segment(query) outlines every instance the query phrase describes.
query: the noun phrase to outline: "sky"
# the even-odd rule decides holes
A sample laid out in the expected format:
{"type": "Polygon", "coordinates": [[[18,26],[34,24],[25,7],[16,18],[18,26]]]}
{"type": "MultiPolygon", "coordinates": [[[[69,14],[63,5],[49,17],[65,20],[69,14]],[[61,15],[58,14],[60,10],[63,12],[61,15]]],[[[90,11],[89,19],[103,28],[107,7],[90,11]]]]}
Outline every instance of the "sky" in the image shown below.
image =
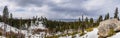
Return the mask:
{"type": "Polygon", "coordinates": [[[84,17],[93,18],[95,19],[99,17],[99,15],[103,15],[103,16],[108,13],[109,13],[112,18],[114,14],[114,12],[116,7],[118,7],[119,10],[120,8],[120,0],[0,0],[0,15],[2,15],[3,9],[6,5],[7,7],[8,5],[9,13],[12,13],[15,18],[22,18],[20,17],[25,18],[31,18],[34,16],[42,17],[40,16],[47,17],[49,19],[76,19],[81,18],[82,15],[84,15],[84,17]]]}

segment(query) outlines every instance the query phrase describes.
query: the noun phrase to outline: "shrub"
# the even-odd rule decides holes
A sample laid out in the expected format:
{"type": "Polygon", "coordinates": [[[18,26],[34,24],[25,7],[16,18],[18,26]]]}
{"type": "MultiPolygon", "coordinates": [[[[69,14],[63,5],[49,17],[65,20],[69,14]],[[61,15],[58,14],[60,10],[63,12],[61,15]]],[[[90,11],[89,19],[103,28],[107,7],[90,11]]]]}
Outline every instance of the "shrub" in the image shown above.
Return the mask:
{"type": "Polygon", "coordinates": [[[86,31],[89,32],[93,30],[93,28],[87,28],[86,31]]]}
{"type": "Polygon", "coordinates": [[[108,33],[108,37],[114,35],[115,33],[114,29],[110,29],[110,31],[108,33]]]}

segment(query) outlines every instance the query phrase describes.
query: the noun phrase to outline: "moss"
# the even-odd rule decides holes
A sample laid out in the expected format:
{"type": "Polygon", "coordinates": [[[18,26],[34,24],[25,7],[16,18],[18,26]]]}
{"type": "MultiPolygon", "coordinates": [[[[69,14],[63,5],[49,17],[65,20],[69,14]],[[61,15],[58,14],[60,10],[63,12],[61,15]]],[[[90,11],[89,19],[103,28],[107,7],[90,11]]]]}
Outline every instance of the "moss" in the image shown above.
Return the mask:
{"type": "Polygon", "coordinates": [[[93,28],[87,28],[86,31],[88,32],[93,31],[93,28]]]}
{"type": "Polygon", "coordinates": [[[106,38],[108,37],[104,37],[100,36],[97,38],[106,38]]]}
{"type": "Polygon", "coordinates": [[[58,38],[58,36],[47,36],[49,37],[44,37],[47,38],[58,38]]]}
{"type": "Polygon", "coordinates": [[[110,29],[110,31],[108,33],[108,37],[114,35],[115,33],[116,32],[112,29],[110,29]]]}
{"type": "Polygon", "coordinates": [[[48,36],[44,38],[57,38],[63,36],[67,36],[67,35],[69,36],[73,36],[74,38],[75,34],[78,34],[80,32],[75,32],[73,33],[62,34],[58,35],[48,36]]]}
{"type": "Polygon", "coordinates": [[[73,35],[72,34],[72,38],[75,38],[77,36],[73,35]]]}
{"type": "Polygon", "coordinates": [[[87,33],[81,33],[80,36],[82,36],[87,33]]]}
{"type": "Polygon", "coordinates": [[[0,32],[0,36],[2,36],[2,32],[0,32]]]}
{"type": "Polygon", "coordinates": [[[17,38],[17,36],[13,35],[8,35],[10,36],[6,36],[6,38],[17,38]]]}

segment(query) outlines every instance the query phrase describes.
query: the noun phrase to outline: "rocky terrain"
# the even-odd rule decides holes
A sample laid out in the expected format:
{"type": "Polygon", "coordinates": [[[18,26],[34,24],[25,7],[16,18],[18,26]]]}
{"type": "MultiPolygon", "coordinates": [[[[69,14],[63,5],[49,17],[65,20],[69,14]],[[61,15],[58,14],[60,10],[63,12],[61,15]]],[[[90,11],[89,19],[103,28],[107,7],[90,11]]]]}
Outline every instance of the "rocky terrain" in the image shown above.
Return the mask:
{"type": "Polygon", "coordinates": [[[110,20],[106,20],[101,22],[100,23],[98,27],[98,31],[99,29],[98,33],[100,36],[105,37],[109,36],[113,33],[114,35],[114,32],[120,31],[120,21],[119,21],[116,19],[108,19],[110,20]]]}
{"type": "MultiPolygon", "coordinates": [[[[120,34],[119,30],[120,32],[120,21],[116,19],[107,19],[109,20],[105,20],[101,22],[100,23],[98,27],[93,28],[93,31],[87,32],[85,32],[85,35],[80,36],[80,33],[79,33],[72,35],[67,35],[61,36],[58,38],[74,38],[72,37],[77,38],[101,38],[105,37],[110,38],[118,38],[120,34]]],[[[29,30],[23,30],[15,28],[2,22],[0,22],[0,34],[4,34],[3,33],[7,35],[1,35],[0,38],[4,38],[12,36],[10,35],[17,36],[17,38],[45,38],[45,36],[53,36],[46,31],[48,31],[47,28],[44,27],[41,23],[40,21],[38,25],[36,25],[32,24],[28,29],[29,30]],[[4,29],[4,26],[6,26],[6,29],[4,29]],[[20,37],[21,36],[23,37],[20,37]]],[[[63,33],[59,32],[57,33],[55,34],[58,35],[62,34],[63,33]]],[[[72,32],[71,30],[70,32],[72,32]]]]}

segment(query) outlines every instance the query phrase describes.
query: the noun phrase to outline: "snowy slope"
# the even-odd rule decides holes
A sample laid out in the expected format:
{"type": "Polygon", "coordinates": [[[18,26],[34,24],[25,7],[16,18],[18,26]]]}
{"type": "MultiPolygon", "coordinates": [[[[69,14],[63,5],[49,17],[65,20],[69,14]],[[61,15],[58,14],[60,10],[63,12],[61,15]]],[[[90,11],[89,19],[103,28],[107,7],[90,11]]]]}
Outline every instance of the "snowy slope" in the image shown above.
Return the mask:
{"type": "Polygon", "coordinates": [[[5,38],[7,37],[1,36],[0,37],[1,38],[5,38]]]}
{"type": "Polygon", "coordinates": [[[20,32],[24,34],[27,33],[27,30],[20,30],[16,28],[6,24],[2,22],[0,22],[0,28],[5,30],[5,32],[10,32],[11,31],[15,33],[16,33],[20,32]]]}
{"type": "Polygon", "coordinates": [[[42,22],[37,22],[40,24],[37,25],[31,24],[32,25],[28,28],[31,29],[46,29],[42,24],[42,22]]]}
{"type": "MultiPolygon", "coordinates": [[[[86,32],[88,33],[83,36],[80,37],[83,38],[83,37],[86,38],[84,37],[91,38],[98,38],[98,34],[97,36],[98,29],[96,28],[94,28],[94,30],[90,32],[86,32]]],[[[78,38],[79,38],[79,37],[78,36],[78,38]]]]}
{"type": "Polygon", "coordinates": [[[17,28],[11,27],[11,26],[6,24],[2,22],[0,22],[0,28],[5,30],[6,32],[10,32],[11,31],[17,33],[18,33],[19,30],[17,28]]]}
{"type": "Polygon", "coordinates": [[[114,35],[110,37],[112,38],[120,38],[120,32],[119,32],[114,35]]]}
{"type": "MultiPolygon", "coordinates": [[[[43,26],[40,21],[38,25],[34,25],[34,24],[29,27],[29,30],[21,30],[13,27],[2,22],[0,22],[0,28],[6,30],[4,31],[6,32],[10,32],[11,31],[15,33],[21,32],[21,33],[25,34],[25,38],[28,38],[28,36],[32,36],[29,38],[40,38],[45,37],[42,35],[45,35],[45,32],[40,32],[40,34],[34,34],[34,35],[31,33],[32,29],[36,29],[34,28],[41,29],[45,29],[45,27],[43,27],[43,26]],[[4,28],[5,28],[6,29],[4,29],[4,28]]],[[[0,35],[0,37],[1,37],[1,36],[0,35]]]]}
{"type": "MultiPolygon", "coordinates": [[[[75,38],[98,38],[97,32],[98,32],[97,28],[94,28],[94,30],[90,32],[87,32],[85,35],[81,36],[79,35],[81,34],[77,34],[76,33],[75,38]]],[[[61,38],[72,38],[72,36],[64,36],[62,37],[58,37],[61,38]]]]}
{"type": "MultiPolygon", "coordinates": [[[[98,29],[96,28],[94,28],[94,30],[90,32],[87,32],[85,35],[81,36],[78,34],[75,35],[75,38],[98,38],[99,35],[97,35],[98,29]]],[[[120,32],[119,32],[114,35],[110,37],[106,37],[109,38],[120,38],[120,32]]],[[[58,37],[61,38],[72,38],[72,36],[61,36],[63,37],[58,37]]]]}
{"type": "Polygon", "coordinates": [[[43,23],[39,21],[35,21],[38,22],[38,25],[36,25],[32,23],[31,22],[31,26],[27,29],[29,30],[25,30],[22,32],[25,34],[25,38],[29,38],[30,35],[30,38],[43,38],[45,36],[45,32],[40,32],[40,34],[32,34],[32,31],[35,29],[41,29],[45,30],[46,28],[41,24],[43,23]],[[24,32],[25,32],[26,33],[24,33],[24,32]]]}
{"type": "MultiPolygon", "coordinates": [[[[3,29],[4,29],[4,26],[6,26],[5,29],[6,32],[10,32],[11,31],[17,33],[20,31],[21,33],[25,34],[25,38],[29,38],[29,36],[32,36],[30,38],[44,38],[44,37],[46,33],[44,32],[40,32],[40,34],[35,34],[33,35],[31,31],[33,30],[31,29],[37,29],[35,28],[40,29],[46,29],[42,24],[40,21],[38,25],[36,25],[32,24],[29,28],[29,30],[21,30],[13,27],[9,25],[5,24],[2,22],[0,22],[0,28],[3,29]]],[[[97,31],[98,33],[98,29],[96,28],[94,28],[94,30],[90,32],[87,32],[85,35],[81,36],[79,34],[75,34],[75,38],[98,38],[97,31]]],[[[119,32],[114,35],[110,37],[107,38],[120,38],[120,32],[119,32]]],[[[72,38],[72,36],[61,36],[63,37],[58,37],[61,38],[72,38]]],[[[3,37],[1,38],[6,38],[4,36],[0,36],[0,38],[3,37]]],[[[58,36],[60,34],[58,31],[58,36]]]]}
{"type": "Polygon", "coordinates": [[[35,29],[40,29],[44,30],[47,29],[43,26],[42,22],[38,21],[36,21],[36,24],[38,22],[38,25],[32,24],[31,25],[29,28],[29,30],[27,34],[26,34],[26,38],[29,38],[27,36],[32,36],[30,38],[43,38],[44,37],[46,33],[44,32],[40,32],[40,34],[35,34],[33,35],[31,31],[35,29]]]}
{"type": "MultiPolygon", "coordinates": [[[[88,33],[81,37],[80,38],[83,38],[83,37],[86,38],[87,35],[87,38],[98,38],[98,35],[97,35],[98,29],[97,28],[94,28],[94,30],[92,32],[88,32],[88,33]]],[[[116,34],[110,37],[107,37],[107,38],[120,38],[120,32],[116,33],[116,34]]],[[[79,37],[78,38],[79,38],[79,37]]]]}

